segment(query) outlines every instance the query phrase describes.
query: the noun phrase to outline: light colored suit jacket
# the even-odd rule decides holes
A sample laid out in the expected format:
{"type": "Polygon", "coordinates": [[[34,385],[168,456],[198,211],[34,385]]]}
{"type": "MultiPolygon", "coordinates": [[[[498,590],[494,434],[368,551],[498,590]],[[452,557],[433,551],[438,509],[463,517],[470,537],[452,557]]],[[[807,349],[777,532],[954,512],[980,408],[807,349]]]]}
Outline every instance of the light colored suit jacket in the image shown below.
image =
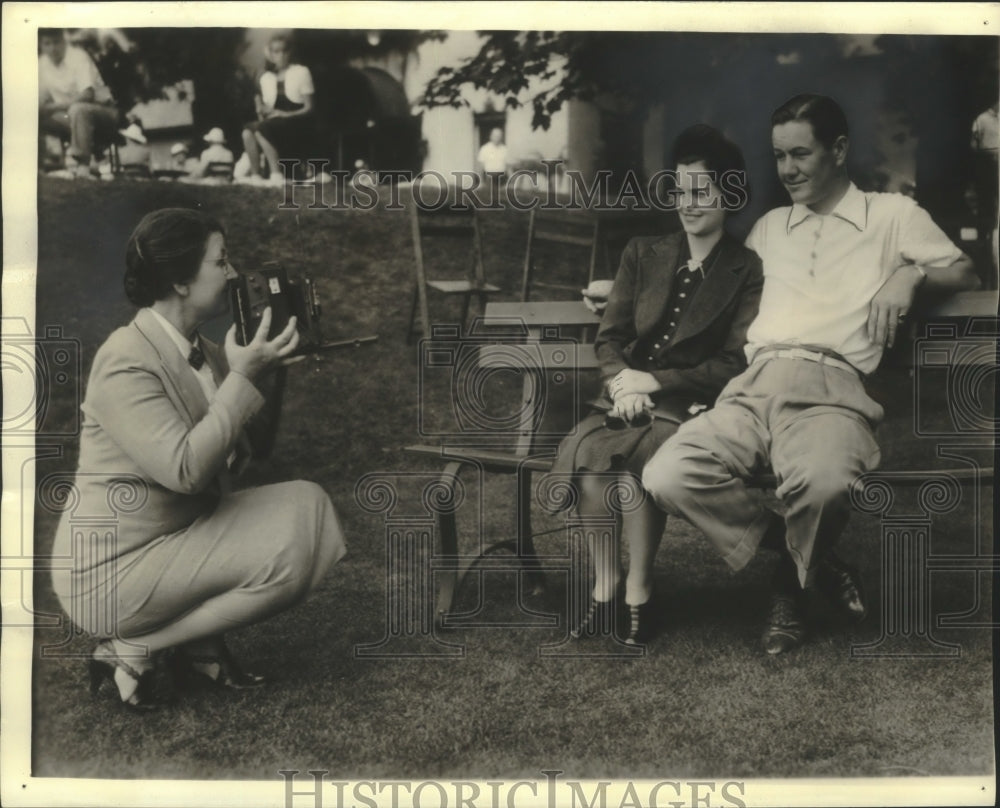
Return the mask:
{"type": "Polygon", "coordinates": [[[130,324],[113,332],[95,355],[82,408],[83,418],[76,483],[79,499],[63,516],[53,551],[58,555],[69,555],[72,530],[92,518],[115,516],[118,529],[103,536],[91,534],[86,559],[75,559],[77,571],[126,554],[159,537],[187,527],[200,516],[210,512],[231,486],[227,460],[234,450],[241,456],[250,449],[242,427],[264,403],[264,397],[246,377],[228,371],[221,348],[202,338],[203,349],[219,389],[209,404],[189,364],[149,309],[140,309],[130,324]]]}

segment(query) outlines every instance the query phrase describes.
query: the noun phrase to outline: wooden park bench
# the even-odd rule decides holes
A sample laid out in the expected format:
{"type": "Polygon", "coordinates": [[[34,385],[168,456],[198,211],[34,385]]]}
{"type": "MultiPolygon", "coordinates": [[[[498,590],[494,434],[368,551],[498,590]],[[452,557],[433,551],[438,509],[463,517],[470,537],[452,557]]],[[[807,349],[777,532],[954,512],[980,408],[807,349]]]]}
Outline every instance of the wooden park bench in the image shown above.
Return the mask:
{"type": "MultiPolygon", "coordinates": [[[[600,320],[579,301],[561,302],[491,303],[486,308],[483,326],[507,329],[507,336],[479,347],[479,367],[521,371],[523,375],[520,416],[513,447],[458,439],[445,445],[420,444],[406,447],[407,451],[433,456],[445,463],[439,483],[453,493],[463,469],[476,468],[482,472],[516,474],[518,507],[516,539],[486,544],[472,564],[501,549],[514,553],[537,587],[541,580],[531,526],[532,474],[549,472],[553,464],[555,440],[539,442],[538,396],[547,374],[597,370],[599,366],[590,340],[575,342],[562,338],[568,331],[595,330],[600,320]]],[[[915,349],[922,352],[917,358],[945,373],[965,373],[971,385],[996,372],[997,292],[963,292],[928,306],[912,318],[910,338],[887,355],[873,380],[893,372],[912,378],[926,368],[911,368],[915,349]],[[918,323],[926,330],[917,334],[918,323]]],[[[949,480],[948,485],[985,485],[993,482],[993,469],[952,463],[941,467],[895,468],[890,465],[859,479],[851,496],[857,506],[871,513],[881,501],[885,479],[903,486],[924,486],[929,478],[949,480]]],[[[459,541],[454,512],[445,510],[436,514],[438,539],[434,562],[438,577],[436,612],[439,620],[450,612],[457,589],[470,565],[460,566],[459,541]]],[[[968,389],[954,394],[958,405],[973,409],[963,417],[976,428],[967,429],[960,441],[992,448],[996,430],[996,419],[986,423],[982,414],[993,410],[968,389]]],[[[918,376],[913,383],[919,394],[956,416],[948,387],[935,382],[930,390],[920,388],[918,376]]],[[[774,475],[762,474],[750,483],[766,491],[775,485],[774,475]]],[[[902,417],[899,413],[887,412],[887,422],[902,417]]],[[[993,563],[974,558],[971,564],[993,563]]],[[[584,413],[572,413],[577,420],[584,413]]]]}

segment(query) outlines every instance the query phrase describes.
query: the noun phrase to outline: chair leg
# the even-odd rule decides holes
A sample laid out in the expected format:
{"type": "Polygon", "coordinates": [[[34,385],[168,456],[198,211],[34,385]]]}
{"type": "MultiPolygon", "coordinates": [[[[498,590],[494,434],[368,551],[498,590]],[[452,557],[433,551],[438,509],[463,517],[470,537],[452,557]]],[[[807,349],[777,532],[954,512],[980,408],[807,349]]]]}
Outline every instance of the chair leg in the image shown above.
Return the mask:
{"type": "Polygon", "coordinates": [[[517,475],[517,501],[518,505],[517,522],[517,531],[518,557],[525,568],[529,594],[538,595],[544,590],[545,580],[537,555],[532,533],[531,516],[532,486],[532,470],[522,468],[517,475]]]}
{"type": "Polygon", "coordinates": [[[472,293],[470,292],[463,295],[462,301],[463,299],[460,323],[461,332],[464,333],[466,328],[472,293]]]}
{"type": "Polygon", "coordinates": [[[418,286],[414,285],[406,336],[406,344],[413,344],[414,328],[419,298],[419,292],[417,287],[418,286]]]}
{"type": "MultiPolygon", "coordinates": [[[[439,556],[444,564],[444,568],[437,571],[439,578],[436,611],[438,620],[442,619],[451,609],[459,578],[458,561],[458,543],[456,522],[454,510],[442,509],[437,511],[437,519],[439,539],[439,556]]],[[[449,499],[454,500],[454,491],[459,482],[459,473],[463,465],[461,461],[448,462],[439,479],[449,493],[449,499]]]]}

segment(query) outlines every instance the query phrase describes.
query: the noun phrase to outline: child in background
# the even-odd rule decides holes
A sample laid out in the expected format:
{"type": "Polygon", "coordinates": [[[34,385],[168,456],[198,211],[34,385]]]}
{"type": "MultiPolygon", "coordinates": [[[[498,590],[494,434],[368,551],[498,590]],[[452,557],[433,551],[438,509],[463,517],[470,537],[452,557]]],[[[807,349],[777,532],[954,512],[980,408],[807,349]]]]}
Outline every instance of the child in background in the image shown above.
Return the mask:
{"type": "Polygon", "coordinates": [[[200,161],[196,158],[190,157],[190,150],[187,143],[179,142],[172,145],[170,152],[171,156],[171,161],[169,167],[171,171],[189,175],[197,173],[200,166],[200,161]]]}

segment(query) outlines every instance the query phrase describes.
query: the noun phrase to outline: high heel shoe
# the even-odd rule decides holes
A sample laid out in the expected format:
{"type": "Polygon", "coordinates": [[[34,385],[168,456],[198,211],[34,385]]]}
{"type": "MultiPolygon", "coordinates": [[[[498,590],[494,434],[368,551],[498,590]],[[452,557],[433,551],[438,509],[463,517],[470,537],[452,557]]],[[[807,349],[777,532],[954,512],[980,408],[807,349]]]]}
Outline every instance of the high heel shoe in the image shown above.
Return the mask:
{"type": "Polygon", "coordinates": [[[614,633],[616,612],[615,605],[615,598],[602,602],[592,598],[589,605],[588,610],[582,620],[570,629],[570,637],[574,639],[602,635],[610,635],[614,633]]]}
{"type": "Polygon", "coordinates": [[[641,645],[646,643],[658,633],[659,626],[658,613],[654,603],[654,598],[652,595],[646,602],[636,605],[629,604],[630,616],[630,629],[624,643],[631,645],[641,645]]]}
{"type": "Polygon", "coordinates": [[[112,644],[108,641],[101,641],[88,661],[89,684],[91,694],[96,695],[105,679],[110,680],[121,697],[121,692],[115,680],[115,671],[120,670],[137,683],[134,691],[126,698],[120,698],[125,708],[137,713],[147,713],[157,709],[159,705],[154,696],[153,689],[153,668],[142,672],[138,671],[117,655],[112,644]]]}
{"type": "Polygon", "coordinates": [[[214,654],[198,654],[179,647],[172,658],[175,678],[189,685],[199,681],[208,683],[213,686],[231,690],[248,690],[264,686],[269,681],[263,675],[243,670],[236,661],[225,644],[220,642],[219,650],[214,654]]]}

